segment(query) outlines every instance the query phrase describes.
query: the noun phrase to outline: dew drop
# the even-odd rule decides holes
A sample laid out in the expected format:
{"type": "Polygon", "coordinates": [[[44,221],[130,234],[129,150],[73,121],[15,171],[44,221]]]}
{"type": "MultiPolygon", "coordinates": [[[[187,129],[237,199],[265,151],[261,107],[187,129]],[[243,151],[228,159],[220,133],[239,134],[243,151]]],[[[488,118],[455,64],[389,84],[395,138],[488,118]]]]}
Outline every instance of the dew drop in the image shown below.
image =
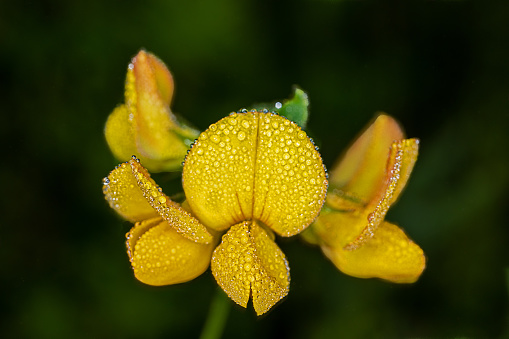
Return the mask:
{"type": "MultiPolygon", "coordinates": [[[[229,124],[233,126],[237,124],[237,120],[233,115],[232,113],[232,115],[228,120],[229,124]]],[[[236,112],[235,115],[236,117],[236,112]]]]}
{"type": "MultiPolygon", "coordinates": [[[[237,135],[238,140],[242,141],[243,140],[246,138],[246,133],[242,131],[240,131],[237,135]]],[[[244,122],[248,124],[248,125],[250,124],[246,121],[244,121],[243,123],[244,125],[244,122]]]]}

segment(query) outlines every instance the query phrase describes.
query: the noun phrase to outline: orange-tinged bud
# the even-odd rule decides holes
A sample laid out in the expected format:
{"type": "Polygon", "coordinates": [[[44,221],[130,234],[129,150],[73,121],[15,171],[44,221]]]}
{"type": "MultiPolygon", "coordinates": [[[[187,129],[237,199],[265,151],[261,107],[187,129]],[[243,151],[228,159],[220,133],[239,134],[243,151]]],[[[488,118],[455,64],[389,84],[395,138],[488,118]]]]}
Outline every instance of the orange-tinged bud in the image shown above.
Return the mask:
{"type": "Polygon", "coordinates": [[[384,220],[386,213],[399,196],[406,184],[417,159],[419,139],[406,139],[402,130],[394,119],[386,115],[380,115],[354,142],[330,172],[330,188],[324,210],[305,234],[304,239],[311,243],[320,245],[324,253],[342,272],[356,277],[367,278],[376,277],[398,283],[411,283],[416,281],[424,270],[426,261],[423,251],[397,226],[384,220]]]}
{"type": "Polygon", "coordinates": [[[179,122],[170,109],[174,86],[172,75],[162,61],[152,54],[141,50],[132,60],[128,67],[125,86],[125,105],[118,106],[109,117],[105,127],[105,135],[109,146],[115,157],[122,161],[128,161],[133,154],[141,159],[147,168],[154,172],[179,170],[186,154],[188,147],[198,135],[197,131],[179,122]]]}

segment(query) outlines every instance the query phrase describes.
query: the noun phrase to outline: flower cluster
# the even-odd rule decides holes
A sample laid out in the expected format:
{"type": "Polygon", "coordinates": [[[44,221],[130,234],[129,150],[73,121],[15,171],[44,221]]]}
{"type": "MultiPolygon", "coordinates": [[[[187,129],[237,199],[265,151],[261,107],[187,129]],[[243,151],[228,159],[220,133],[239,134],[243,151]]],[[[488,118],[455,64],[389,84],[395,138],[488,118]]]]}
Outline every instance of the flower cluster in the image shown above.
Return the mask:
{"type": "MultiPolygon", "coordinates": [[[[300,233],[307,241],[319,245],[325,254],[344,273],[359,277],[377,277],[396,282],[414,282],[425,268],[423,251],[396,226],[383,220],[387,210],[399,195],[409,176],[417,157],[418,139],[404,139],[401,129],[392,118],[382,115],[367,129],[332,170],[329,179],[317,148],[299,124],[266,109],[234,112],[210,126],[200,134],[178,121],[169,108],[173,90],[173,79],[164,64],[151,54],[141,51],[129,66],[126,84],[126,104],[115,109],[108,119],[105,130],[106,139],[114,155],[125,162],[119,165],[104,179],[103,192],[111,207],[124,218],[136,224],[127,235],[127,251],[136,279],[150,285],[169,285],[191,280],[203,273],[209,266],[217,282],[233,301],[245,307],[251,297],[257,315],[263,314],[288,294],[290,281],[288,260],[275,242],[276,236],[289,237],[300,233]],[[182,161],[182,185],[186,200],[179,203],[166,196],[147,171],[178,170],[182,161]]],[[[302,107],[307,119],[307,96],[302,107]]]]}

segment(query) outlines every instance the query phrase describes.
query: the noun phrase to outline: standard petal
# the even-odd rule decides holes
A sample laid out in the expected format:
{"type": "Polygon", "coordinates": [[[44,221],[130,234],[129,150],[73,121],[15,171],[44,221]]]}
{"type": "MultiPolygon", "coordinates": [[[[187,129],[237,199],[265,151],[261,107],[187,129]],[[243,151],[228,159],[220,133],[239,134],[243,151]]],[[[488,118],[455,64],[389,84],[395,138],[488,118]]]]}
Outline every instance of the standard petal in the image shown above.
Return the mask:
{"type": "Polygon", "coordinates": [[[217,282],[233,301],[246,308],[251,294],[253,298],[253,303],[256,313],[260,315],[268,311],[271,307],[288,294],[290,278],[288,264],[284,255],[265,230],[254,222],[246,221],[231,227],[229,231],[222,237],[222,242],[214,251],[211,264],[211,270],[217,282]]]}
{"type": "Polygon", "coordinates": [[[118,165],[113,171],[110,172],[109,176],[103,179],[103,192],[107,201],[112,208],[123,217],[131,222],[135,222],[158,216],[157,212],[149,203],[138,186],[137,181],[133,174],[129,162],[118,165]]]}
{"type": "Polygon", "coordinates": [[[396,140],[400,140],[405,136],[398,124],[392,117],[385,115],[380,115],[355,141],[347,151],[333,167],[329,174],[331,188],[339,189],[350,194],[360,200],[367,202],[371,201],[378,194],[384,181],[387,159],[392,143],[396,140]]]}
{"type": "Polygon", "coordinates": [[[194,279],[205,271],[209,265],[214,243],[206,244],[202,244],[191,241],[177,233],[175,229],[159,217],[148,220],[136,224],[126,236],[127,240],[126,244],[130,260],[136,278],[145,284],[157,286],[181,283],[194,279]]]}
{"type": "Polygon", "coordinates": [[[312,141],[301,128],[291,121],[277,115],[265,114],[259,116],[259,126],[254,187],[253,217],[263,222],[281,236],[292,236],[304,230],[318,215],[323,205],[327,190],[328,184],[326,172],[320,155],[312,141]]]}
{"type": "Polygon", "coordinates": [[[303,230],[316,218],[324,202],[327,186],[326,173],[320,156],[311,140],[296,124],[279,115],[262,112],[234,113],[209,127],[202,133],[187,156],[183,171],[183,187],[192,210],[205,225],[218,230],[223,230],[243,220],[256,219],[262,221],[280,235],[291,236],[303,230]]]}
{"type": "Polygon", "coordinates": [[[163,193],[161,189],[150,176],[146,169],[141,165],[137,159],[133,157],[129,163],[139,188],[146,200],[157,213],[165,220],[179,233],[186,238],[197,243],[207,244],[213,241],[213,237],[201,223],[187,211],[181,207],[178,203],[174,202],[167,196],[163,193]]]}
{"type": "Polygon", "coordinates": [[[377,197],[370,202],[366,208],[367,216],[367,223],[361,233],[354,241],[347,245],[347,249],[355,249],[365,241],[373,236],[376,230],[383,221],[390,206],[394,203],[405,186],[412,170],[417,159],[419,139],[405,139],[403,140],[394,142],[391,147],[390,153],[387,161],[386,174],[381,190],[377,193],[377,197]]]}
{"type": "Polygon", "coordinates": [[[115,157],[121,161],[128,161],[133,154],[137,154],[136,146],[134,140],[134,135],[132,123],[132,119],[129,118],[129,113],[125,105],[120,105],[109,116],[106,123],[104,132],[109,147],[115,157]]]}
{"type": "Polygon", "coordinates": [[[325,254],[335,265],[338,269],[347,274],[355,277],[364,278],[380,278],[397,283],[413,283],[419,278],[425,267],[425,257],[421,248],[406,236],[406,235],[400,228],[393,224],[384,221],[380,226],[375,235],[358,248],[352,251],[344,249],[342,245],[336,246],[323,245],[322,249],[325,254]]]}

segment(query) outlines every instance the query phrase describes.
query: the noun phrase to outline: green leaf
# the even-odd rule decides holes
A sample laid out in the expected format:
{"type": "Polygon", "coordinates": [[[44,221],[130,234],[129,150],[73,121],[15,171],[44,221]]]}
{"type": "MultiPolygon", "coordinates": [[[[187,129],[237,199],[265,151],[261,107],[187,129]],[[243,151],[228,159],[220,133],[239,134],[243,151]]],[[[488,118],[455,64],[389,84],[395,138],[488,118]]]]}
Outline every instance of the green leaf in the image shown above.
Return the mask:
{"type": "Polygon", "coordinates": [[[282,105],[280,103],[276,103],[275,107],[277,112],[281,115],[285,117],[294,122],[302,128],[305,129],[309,115],[308,110],[309,102],[307,94],[299,88],[295,88],[294,95],[291,99],[284,101],[282,105]]]}

